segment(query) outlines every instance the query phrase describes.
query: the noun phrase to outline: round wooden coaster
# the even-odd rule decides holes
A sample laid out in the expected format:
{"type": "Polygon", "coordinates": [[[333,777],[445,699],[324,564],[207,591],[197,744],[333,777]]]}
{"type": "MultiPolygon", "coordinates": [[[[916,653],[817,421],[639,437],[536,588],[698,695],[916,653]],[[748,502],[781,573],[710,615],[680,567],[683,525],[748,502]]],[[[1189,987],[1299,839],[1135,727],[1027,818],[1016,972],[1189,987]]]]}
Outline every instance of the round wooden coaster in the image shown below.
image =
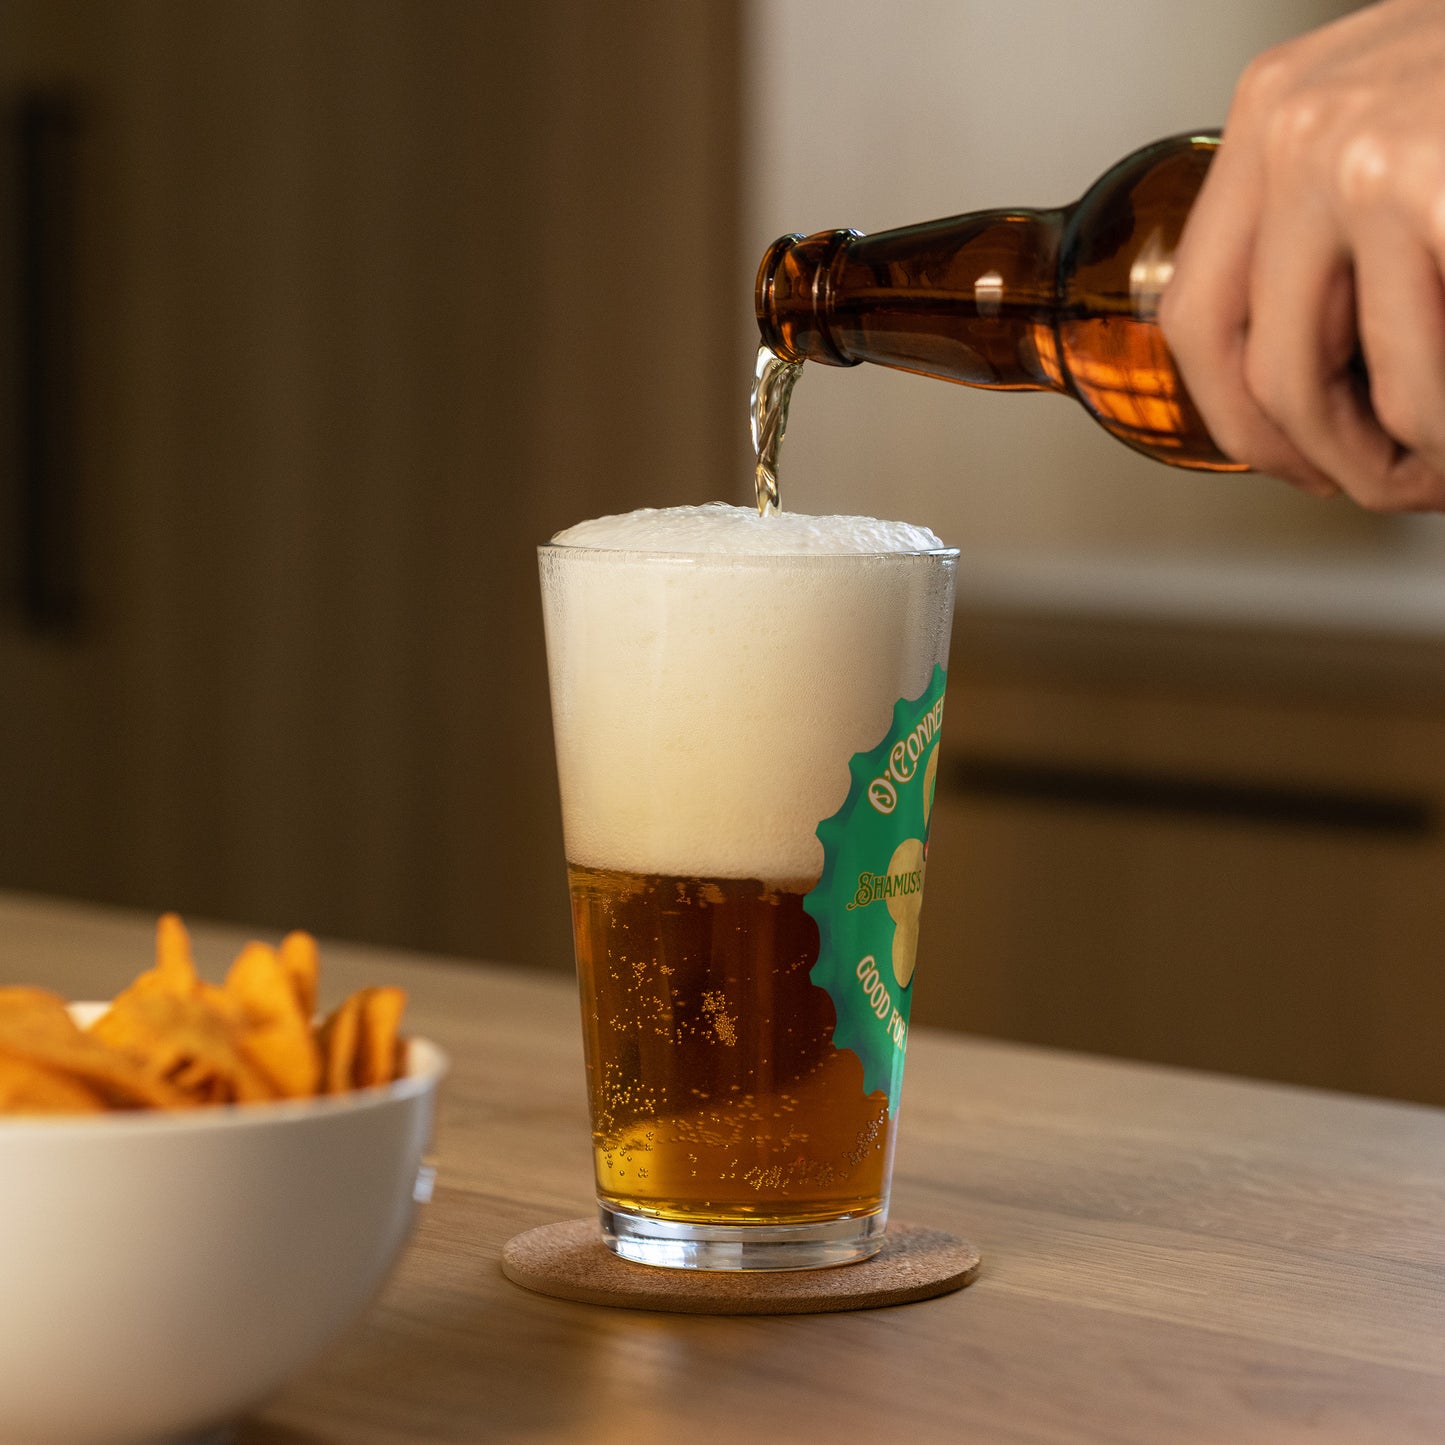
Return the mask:
{"type": "Polygon", "coordinates": [[[647,1310],[718,1315],[811,1313],[875,1308],[931,1298],[966,1286],[979,1274],[980,1256],[973,1244],[942,1232],[900,1222],[889,1222],[883,1248],[871,1259],[833,1267],[807,1270],[721,1271],[663,1268],[622,1260],[603,1243],[595,1217],[540,1226],[513,1238],[503,1249],[502,1270],[512,1282],[545,1295],[586,1303],[647,1310]]]}

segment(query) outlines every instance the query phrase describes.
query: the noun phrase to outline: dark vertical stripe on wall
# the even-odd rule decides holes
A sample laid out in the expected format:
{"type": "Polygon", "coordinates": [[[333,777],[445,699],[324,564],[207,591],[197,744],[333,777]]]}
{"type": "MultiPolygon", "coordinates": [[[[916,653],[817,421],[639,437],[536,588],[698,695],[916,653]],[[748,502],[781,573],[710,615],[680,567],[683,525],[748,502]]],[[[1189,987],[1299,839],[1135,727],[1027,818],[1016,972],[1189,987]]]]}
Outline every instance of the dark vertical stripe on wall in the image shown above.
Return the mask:
{"type": "Polygon", "coordinates": [[[11,169],[13,264],[8,310],[13,328],[10,443],[14,527],[9,572],[12,595],[24,625],[38,632],[65,632],[74,629],[80,613],[79,500],[75,430],[75,155],[79,130],[77,105],[69,95],[36,91],[21,96],[11,110],[12,156],[11,169]]]}

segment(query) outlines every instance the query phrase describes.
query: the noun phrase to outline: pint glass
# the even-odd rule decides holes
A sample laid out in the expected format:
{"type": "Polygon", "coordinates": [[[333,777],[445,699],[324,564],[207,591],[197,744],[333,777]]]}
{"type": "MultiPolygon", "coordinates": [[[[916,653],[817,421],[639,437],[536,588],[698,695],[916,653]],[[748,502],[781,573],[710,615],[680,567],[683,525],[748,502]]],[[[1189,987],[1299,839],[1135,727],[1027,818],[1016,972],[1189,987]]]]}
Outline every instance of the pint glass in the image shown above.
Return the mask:
{"type": "Polygon", "coordinates": [[[905,528],[904,549],[892,532],[816,526],[860,519],[770,518],[712,506],[695,535],[685,527],[648,543],[647,527],[627,528],[615,543],[571,542],[567,532],[539,550],[551,689],[602,1233],[619,1255],[651,1264],[722,1269],[816,1267],[866,1257],[881,1247],[886,1219],[938,743],[957,554],[905,528]]]}

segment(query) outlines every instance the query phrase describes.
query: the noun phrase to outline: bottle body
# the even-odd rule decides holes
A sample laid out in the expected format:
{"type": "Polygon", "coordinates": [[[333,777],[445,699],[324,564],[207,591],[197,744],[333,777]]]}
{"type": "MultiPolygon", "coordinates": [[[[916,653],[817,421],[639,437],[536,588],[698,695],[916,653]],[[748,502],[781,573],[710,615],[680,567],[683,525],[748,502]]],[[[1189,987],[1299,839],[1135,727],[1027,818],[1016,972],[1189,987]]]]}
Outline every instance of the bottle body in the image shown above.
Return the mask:
{"type": "Polygon", "coordinates": [[[1156,321],[1182,227],[1219,141],[1213,135],[1190,135],[1159,142],[1119,162],[1074,205],[1058,209],[978,212],[871,235],[840,231],[780,238],[766,253],[757,279],[756,310],[763,342],[784,358],[851,366],[865,361],[995,390],[1053,390],[1074,396],[1116,439],[1170,465],[1212,470],[1244,470],[1216,448],[1185,389],[1156,321]]]}

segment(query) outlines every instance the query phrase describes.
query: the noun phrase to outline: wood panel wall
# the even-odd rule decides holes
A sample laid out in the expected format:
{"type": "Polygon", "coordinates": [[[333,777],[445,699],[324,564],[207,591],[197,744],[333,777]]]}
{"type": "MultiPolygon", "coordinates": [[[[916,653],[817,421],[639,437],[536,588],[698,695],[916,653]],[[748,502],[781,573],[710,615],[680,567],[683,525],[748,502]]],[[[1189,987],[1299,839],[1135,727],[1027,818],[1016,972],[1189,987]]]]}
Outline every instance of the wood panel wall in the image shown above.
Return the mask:
{"type": "Polygon", "coordinates": [[[739,5],[549,1],[521,6],[406,0],[8,1],[0,9],[0,86],[8,99],[35,89],[73,93],[80,106],[78,402],[85,610],[72,636],[36,636],[10,608],[0,630],[0,883],[566,968],[570,952],[533,548],[556,528],[594,513],[733,493],[746,447],[746,290],[735,285],[739,5]]]}

